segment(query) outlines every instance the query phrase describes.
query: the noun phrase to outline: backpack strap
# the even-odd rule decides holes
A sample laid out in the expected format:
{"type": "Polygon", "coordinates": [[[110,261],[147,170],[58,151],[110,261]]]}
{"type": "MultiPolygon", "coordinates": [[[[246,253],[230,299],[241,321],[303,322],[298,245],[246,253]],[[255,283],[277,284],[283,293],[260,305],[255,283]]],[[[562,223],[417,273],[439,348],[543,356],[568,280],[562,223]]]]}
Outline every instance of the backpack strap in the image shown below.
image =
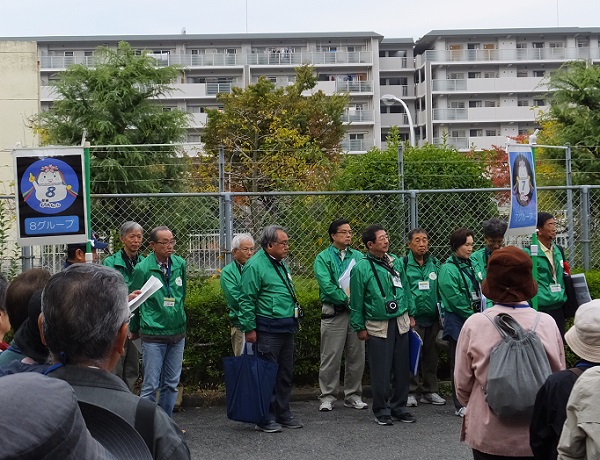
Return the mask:
{"type": "Polygon", "coordinates": [[[584,369],[578,368],[579,367],[576,367],[567,369],[569,371],[574,374],[577,378],[584,372],[584,369]]]}
{"type": "Polygon", "coordinates": [[[497,330],[501,336],[502,339],[504,339],[507,335],[505,331],[499,326],[495,320],[495,318],[492,318],[486,311],[482,311],[483,315],[492,323],[497,330]]]}
{"type": "Polygon", "coordinates": [[[154,428],[155,416],[157,405],[156,403],[144,398],[139,398],[135,415],[135,429],[143,438],[153,457],[155,456],[155,443],[154,428]]]}
{"type": "Polygon", "coordinates": [[[537,326],[540,320],[541,316],[539,311],[537,311],[536,319],[535,320],[531,330],[533,332],[535,332],[537,326]]]}

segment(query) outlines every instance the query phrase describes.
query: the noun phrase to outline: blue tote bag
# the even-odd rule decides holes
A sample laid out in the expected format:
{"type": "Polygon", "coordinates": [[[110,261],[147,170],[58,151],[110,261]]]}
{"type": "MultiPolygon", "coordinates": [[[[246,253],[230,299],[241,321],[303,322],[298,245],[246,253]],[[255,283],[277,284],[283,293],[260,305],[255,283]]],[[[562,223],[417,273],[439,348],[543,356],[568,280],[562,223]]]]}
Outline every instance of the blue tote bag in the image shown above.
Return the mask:
{"type": "Polygon", "coordinates": [[[247,343],[241,356],[235,357],[227,357],[223,359],[226,392],[227,412],[228,419],[238,421],[259,424],[266,422],[269,418],[269,408],[275,384],[278,367],[277,363],[263,359],[254,354],[248,354],[248,348],[252,345],[247,343]]]}

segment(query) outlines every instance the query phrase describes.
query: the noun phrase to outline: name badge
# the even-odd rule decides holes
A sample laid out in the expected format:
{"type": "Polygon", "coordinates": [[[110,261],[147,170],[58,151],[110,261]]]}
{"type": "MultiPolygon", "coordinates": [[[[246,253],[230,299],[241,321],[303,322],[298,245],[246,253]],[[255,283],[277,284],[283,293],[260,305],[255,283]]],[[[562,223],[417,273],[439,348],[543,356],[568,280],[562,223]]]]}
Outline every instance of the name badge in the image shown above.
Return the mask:
{"type": "Polygon", "coordinates": [[[562,292],[562,288],[560,284],[553,284],[549,286],[552,293],[562,292]]]}
{"type": "Polygon", "coordinates": [[[393,286],[398,288],[402,288],[402,285],[401,280],[399,276],[392,276],[392,278],[393,286]]]}
{"type": "Polygon", "coordinates": [[[470,294],[472,298],[472,300],[477,301],[475,300],[479,300],[479,297],[476,292],[472,291],[471,290],[470,294]]]}
{"type": "Polygon", "coordinates": [[[430,289],[430,285],[428,281],[419,281],[418,284],[418,289],[423,291],[424,290],[428,290],[430,289]]]}
{"type": "Polygon", "coordinates": [[[170,297],[166,297],[165,299],[164,297],[164,307],[174,307],[175,305],[175,298],[170,297]]]}

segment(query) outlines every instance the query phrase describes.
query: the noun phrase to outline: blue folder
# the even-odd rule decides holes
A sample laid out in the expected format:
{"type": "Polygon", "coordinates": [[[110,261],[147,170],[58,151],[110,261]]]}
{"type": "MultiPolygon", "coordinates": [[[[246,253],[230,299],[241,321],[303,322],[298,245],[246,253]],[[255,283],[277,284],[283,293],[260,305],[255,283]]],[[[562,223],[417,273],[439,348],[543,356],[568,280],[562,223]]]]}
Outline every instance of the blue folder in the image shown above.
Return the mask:
{"type": "Polygon", "coordinates": [[[417,332],[416,332],[411,328],[409,331],[409,364],[411,373],[415,376],[417,375],[423,341],[417,332]]]}

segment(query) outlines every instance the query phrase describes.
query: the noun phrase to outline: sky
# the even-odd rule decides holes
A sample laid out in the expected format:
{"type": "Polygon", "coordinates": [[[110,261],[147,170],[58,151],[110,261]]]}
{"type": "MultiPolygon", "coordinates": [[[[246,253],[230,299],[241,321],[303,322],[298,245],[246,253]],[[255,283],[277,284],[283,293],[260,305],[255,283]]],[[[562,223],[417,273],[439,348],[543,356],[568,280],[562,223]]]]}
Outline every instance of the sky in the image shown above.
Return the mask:
{"type": "Polygon", "coordinates": [[[180,34],[184,28],[187,34],[322,32],[374,31],[389,38],[419,38],[432,30],[447,29],[507,28],[518,27],[600,27],[600,0],[362,0],[329,1],[325,0],[172,0],[168,1],[148,0],[104,0],[95,2],[83,0],[55,0],[51,2],[36,0],[2,0],[2,12],[0,16],[0,37],[78,36],[83,35],[147,35],[180,34]]]}

